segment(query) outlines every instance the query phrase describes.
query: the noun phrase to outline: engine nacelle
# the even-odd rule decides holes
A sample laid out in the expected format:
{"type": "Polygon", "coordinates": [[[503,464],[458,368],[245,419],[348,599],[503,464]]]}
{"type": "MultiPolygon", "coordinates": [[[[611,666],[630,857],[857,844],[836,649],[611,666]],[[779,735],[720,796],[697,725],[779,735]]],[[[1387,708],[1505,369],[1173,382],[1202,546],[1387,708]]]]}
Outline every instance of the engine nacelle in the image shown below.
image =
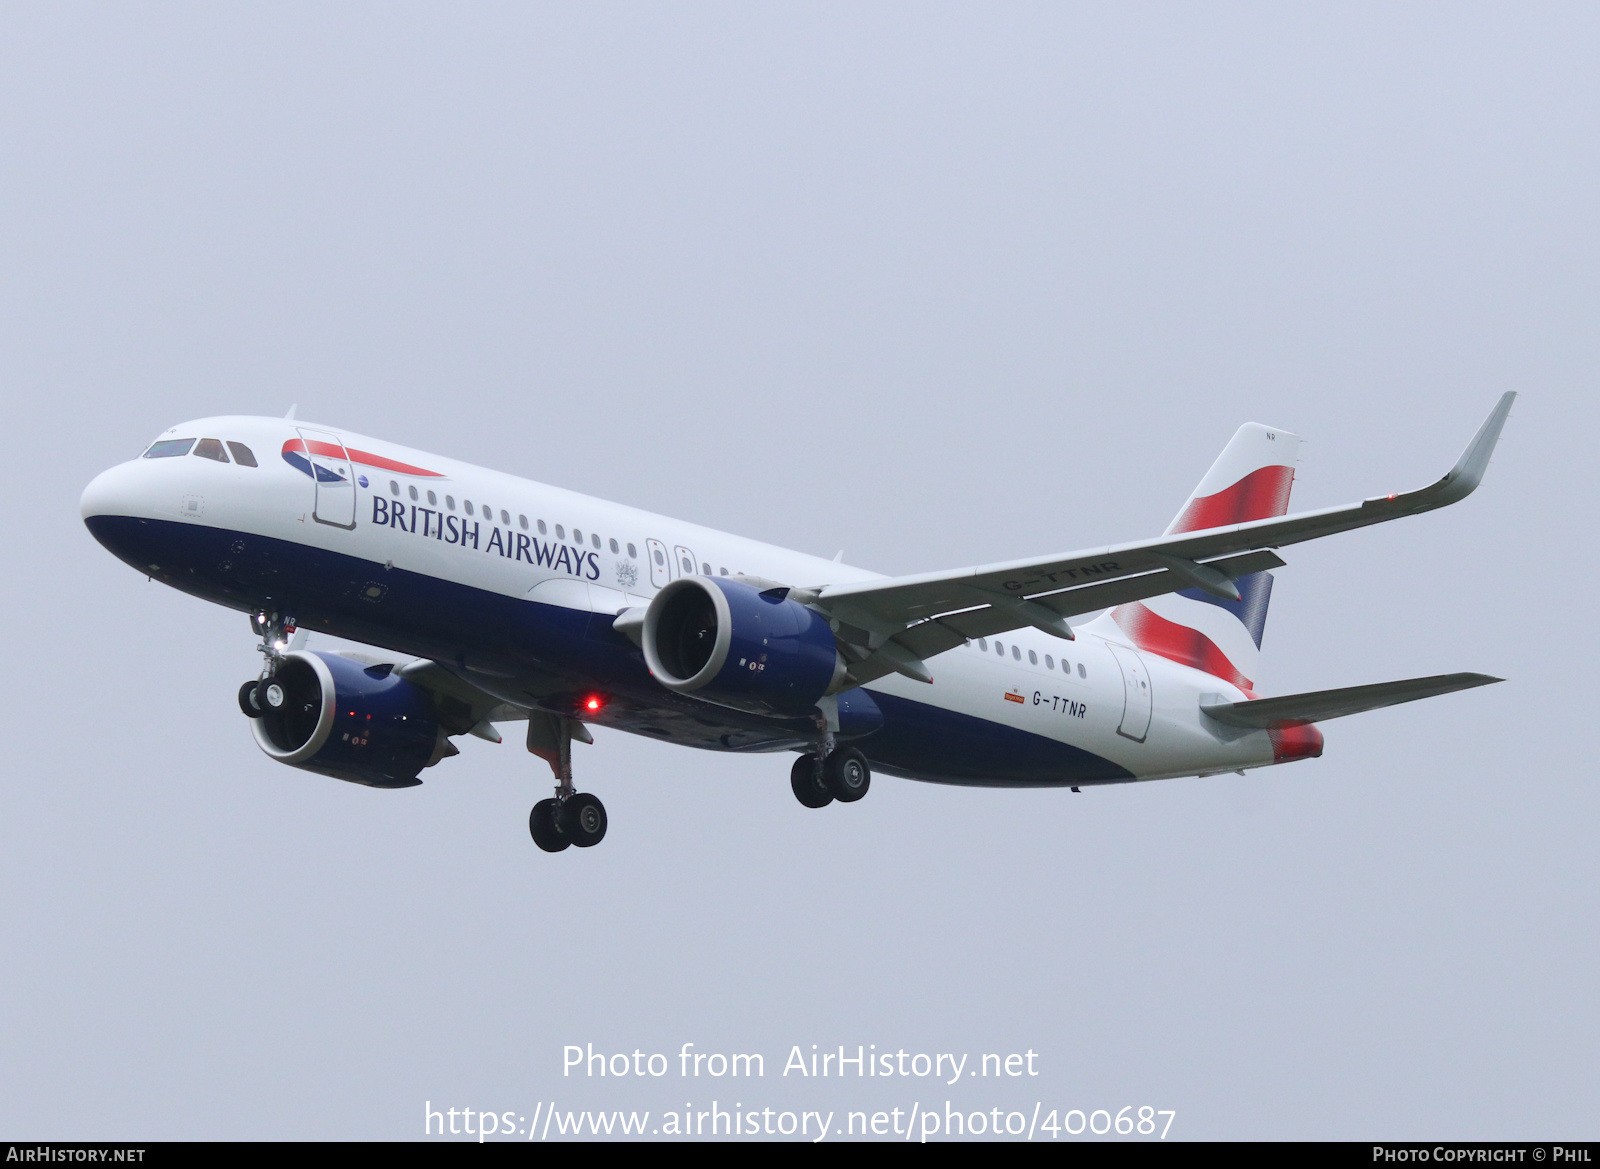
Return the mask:
{"type": "Polygon", "coordinates": [[[764,714],[791,716],[805,714],[844,680],[846,668],[826,618],[787,598],[786,588],[760,590],[745,582],[727,578],[685,577],[667,584],[651,602],[645,614],[641,643],[646,662],[655,678],[668,689],[723,706],[764,714]]]}
{"type": "Polygon", "coordinates": [[[406,787],[420,783],[418,772],[454,751],[438,722],[429,694],[383,666],[368,667],[334,654],[295,651],[284,654],[271,680],[284,688],[286,700],[280,708],[264,707],[260,717],[249,720],[260,749],[279,762],[332,777],[375,787],[406,787]]]}

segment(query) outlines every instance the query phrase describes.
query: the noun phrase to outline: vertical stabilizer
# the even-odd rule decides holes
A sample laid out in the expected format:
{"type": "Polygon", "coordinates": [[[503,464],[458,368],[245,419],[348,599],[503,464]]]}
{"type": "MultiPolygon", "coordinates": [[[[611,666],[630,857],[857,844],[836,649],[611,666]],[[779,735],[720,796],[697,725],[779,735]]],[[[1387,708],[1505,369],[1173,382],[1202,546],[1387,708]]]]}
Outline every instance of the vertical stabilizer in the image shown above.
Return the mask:
{"type": "MultiPolygon", "coordinates": [[[[1140,648],[1214,675],[1250,691],[1258,678],[1259,655],[1273,578],[1264,571],[1237,579],[1241,600],[1225,600],[1196,587],[1114,608],[1110,616],[1122,633],[1140,648]]],[[[1299,442],[1299,436],[1252,422],[1242,425],[1165,531],[1171,535],[1280,516],[1287,512],[1299,442]]]]}
{"type": "Polygon", "coordinates": [[[1240,427],[1163,534],[1171,535],[1286,515],[1297,459],[1299,436],[1255,423],[1247,423],[1240,427]]]}

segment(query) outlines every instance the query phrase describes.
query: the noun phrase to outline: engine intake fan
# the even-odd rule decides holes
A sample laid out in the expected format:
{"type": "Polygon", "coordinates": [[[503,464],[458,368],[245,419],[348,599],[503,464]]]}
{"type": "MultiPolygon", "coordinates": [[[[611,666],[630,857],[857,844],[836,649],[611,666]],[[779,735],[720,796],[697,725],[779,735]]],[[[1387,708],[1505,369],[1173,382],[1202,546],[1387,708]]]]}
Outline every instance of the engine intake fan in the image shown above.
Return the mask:
{"type": "Polygon", "coordinates": [[[284,654],[268,684],[281,688],[281,703],[260,702],[261,716],[250,720],[258,746],[273,759],[298,768],[373,787],[405,787],[419,784],[418,772],[456,751],[438,722],[429,693],[393,673],[389,666],[367,667],[337,655],[307,651],[294,651],[284,654]]]}

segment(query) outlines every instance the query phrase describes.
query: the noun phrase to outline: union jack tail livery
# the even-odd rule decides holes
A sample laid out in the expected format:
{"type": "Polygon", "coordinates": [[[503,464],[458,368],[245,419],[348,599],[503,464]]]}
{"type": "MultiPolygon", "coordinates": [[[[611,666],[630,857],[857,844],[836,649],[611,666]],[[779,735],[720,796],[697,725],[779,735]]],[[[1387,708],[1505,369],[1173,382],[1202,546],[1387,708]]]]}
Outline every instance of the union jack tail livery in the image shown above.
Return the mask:
{"type": "MultiPolygon", "coordinates": [[[[1234,583],[1238,599],[1223,594],[1223,590],[1195,587],[1115,607],[1110,614],[1118,629],[1140,649],[1216,676],[1247,691],[1254,691],[1259,677],[1259,655],[1273,579],[1267,571],[1239,577],[1234,583]]],[[[1241,426],[1164,532],[1169,536],[1277,517],[1287,513],[1300,436],[1253,422],[1241,426]]]]}

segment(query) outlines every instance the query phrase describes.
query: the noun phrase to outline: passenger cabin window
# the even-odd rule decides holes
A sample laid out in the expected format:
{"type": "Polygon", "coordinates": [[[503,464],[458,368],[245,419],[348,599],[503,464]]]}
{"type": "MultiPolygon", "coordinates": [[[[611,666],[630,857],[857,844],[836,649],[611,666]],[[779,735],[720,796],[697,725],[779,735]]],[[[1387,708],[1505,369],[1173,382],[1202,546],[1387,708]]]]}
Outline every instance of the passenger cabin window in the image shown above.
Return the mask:
{"type": "Polygon", "coordinates": [[[430,506],[437,506],[437,497],[434,491],[430,490],[427,493],[427,498],[430,506]]]}
{"type": "Polygon", "coordinates": [[[409,497],[412,501],[418,501],[418,488],[414,485],[408,485],[409,497]]]}
{"type": "Polygon", "coordinates": [[[226,444],[233,456],[236,464],[248,467],[258,467],[257,462],[250,448],[244,444],[230,440],[226,444]]]}
{"type": "Polygon", "coordinates": [[[709,563],[702,563],[702,574],[708,577],[712,575],[712,570],[709,563]]]}
{"type": "MultiPolygon", "coordinates": [[[[507,526],[510,526],[510,517],[508,511],[502,509],[500,513],[501,518],[501,522],[507,526]]],[[[526,527],[526,522],[524,519],[523,526],[526,527]]]]}
{"type": "Polygon", "coordinates": [[[1086,670],[1084,664],[1080,662],[1077,667],[1079,678],[1086,678],[1086,670]]]}
{"type": "Polygon", "coordinates": [[[400,495],[400,489],[397,481],[391,480],[390,487],[392,494],[396,496],[400,495]]]}
{"type": "Polygon", "coordinates": [[[1028,657],[1031,665],[1038,665],[1038,658],[1036,652],[1031,649],[1028,653],[1028,657]]]}
{"type": "Polygon", "coordinates": [[[150,446],[142,457],[147,458],[160,458],[186,456],[196,440],[192,438],[158,441],[150,446]]]}
{"type": "Polygon", "coordinates": [[[987,652],[988,647],[986,638],[978,638],[978,645],[981,652],[987,652]]]}
{"type": "MultiPolygon", "coordinates": [[[[557,539],[565,539],[565,534],[564,529],[562,525],[558,524],[555,527],[555,532],[557,539]]],[[[542,523],[541,525],[541,531],[542,529],[542,523]]]]}
{"type": "Polygon", "coordinates": [[[581,530],[575,529],[573,531],[573,539],[575,543],[581,546],[583,542],[583,535],[581,530]]]}
{"type": "Polygon", "coordinates": [[[448,510],[455,510],[456,504],[453,496],[448,495],[445,497],[448,510]]]}
{"type": "Polygon", "coordinates": [[[1012,648],[1012,655],[1014,659],[1020,661],[1021,657],[1020,648],[1014,644],[1012,648]]]}
{"type": "Polygon", "coordinates": [[[463,500],[463,509],[466,515],[470,516],[474,515],[474,510],[473,505],[470,500],[463,500]]]}
{"type": "Polygon", "coordinates": [[[602,545],[602,540],[597,534],[591,533],[591,539],[592,547],[597,550],[601,549],[602,545]]]}
{"type": "Polygon", "coordinates": [[[519,524],[522,530],[528,530],[529,526],[529,522],[526,516],[518,514],[519,524]]]}
{"type": "Polygon", "coordinates": [[[1054,661],[1051,655],[1045,654],[1045,660],[1046,668],[1052,670],[1056,667],[1054,661]]]}
{"type": "Polygon", "coordinates": [[[721,576],[729,576],[729,570],[725,567],[721,567],[719,571],[721,576]]]}
{"type": "Polygon", "coordinates": [[[627,546],[627,550],[628,554],[631,559],[637,559],[637,554],[635,545],[630,542],[627,546]]]}
{"type": "Polygon", "coordinates": [[[617,554],[619,551],[618,541],[614,538],[609,539],[609,549],[613,554],[617,554]]]}
{"type": "Polygon", "coordinates": [[[995,648],[998,656],[1004,656],[1004,652],[1005,652],[1003,644],[998,640],[995,641],[995,648]]]}
{"type": "Polygon", "coordinates": [[[230,462],[220,440],[212,438],[201,438],[192,453],[198,456],[225,463],[230,462]]]}
{"type": "Polygon", "coordinates": [[[542,519],[537,520],[537,529],[540,534],[543,535],[547,534],[547,527],[546,522],[542,519]]]}

